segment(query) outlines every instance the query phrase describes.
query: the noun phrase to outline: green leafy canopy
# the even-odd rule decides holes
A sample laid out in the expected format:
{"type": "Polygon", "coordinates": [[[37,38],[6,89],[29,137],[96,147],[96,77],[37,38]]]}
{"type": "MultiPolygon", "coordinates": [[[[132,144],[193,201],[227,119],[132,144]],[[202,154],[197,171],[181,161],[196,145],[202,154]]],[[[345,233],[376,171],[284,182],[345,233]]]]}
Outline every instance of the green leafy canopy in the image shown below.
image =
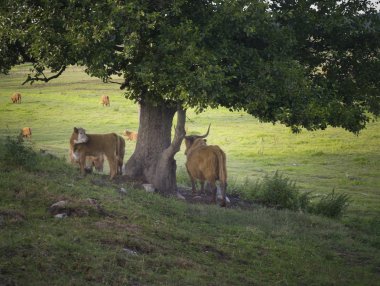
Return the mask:
{"type": "Polygon", "coordinates": [[[379,15],[369,1],[313,1],[309,0],[293,1],[278,0],[267,3],[263,1],[232,0],[220,1],[196,0],[147,1],[137,0],[126,1],[118,0],[99,1],[79,0],[28,0],[5,0],[0,10],[0,72],[7,73],[13,65],[25,62],[32,62],[34,68],[27,81],[50,80],[43,72],[48,68],[59,76],[67,66],[76,64],[86,66],[86,72],[109,83],[117,76],[122,76],[121,88],[125,88],[127,98],[152,104],[174,104],[186,108],[191,107],[201,111],[208,107],[224,106],[232,110],[244,110],[266,122],[281,122],[297,131],[302,127],[312,130],[325,128],[329,125],[342,127],[353,132],[359,132],[373,115],[378,116],[380,112],[379,15]]]}

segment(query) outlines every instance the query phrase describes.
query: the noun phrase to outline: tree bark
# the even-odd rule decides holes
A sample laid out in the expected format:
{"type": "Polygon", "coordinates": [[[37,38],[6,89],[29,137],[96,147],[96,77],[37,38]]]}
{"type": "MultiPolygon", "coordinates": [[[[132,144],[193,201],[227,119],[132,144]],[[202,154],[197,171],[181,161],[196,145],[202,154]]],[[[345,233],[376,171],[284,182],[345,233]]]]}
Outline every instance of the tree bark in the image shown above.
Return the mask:
{"type": "Polygon", "coordinates": [[[132,179],[142,180],[153,185],[160,193],[167,194],[175,194],[177,190],[176,179],[176,162],[174,159],[175,154],[179,151],[182,141],[185,135],[185,129],[184,129],[186,114],[184,110],[165,106],[155,106],[144,103],[141,103],[140,122],[138,133],[138,137],[135,151],[125,166],[125,174],[132,179]],[[171,142],[172,121],[177,111],[177,124],[173,141],[171,142]]]}

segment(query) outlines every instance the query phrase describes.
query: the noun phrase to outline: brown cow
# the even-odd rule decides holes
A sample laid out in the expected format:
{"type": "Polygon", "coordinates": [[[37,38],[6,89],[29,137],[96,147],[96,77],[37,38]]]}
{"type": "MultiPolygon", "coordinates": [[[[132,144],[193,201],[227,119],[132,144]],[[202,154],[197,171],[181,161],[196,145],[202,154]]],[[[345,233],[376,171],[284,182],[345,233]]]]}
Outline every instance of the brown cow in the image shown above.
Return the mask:
{"type": "Polygon", "coordinates": [[[25,138],[31,138],[32,134],[31,128],[29,127],[25,127],[21,129],[20,133],[20,137],[25,138]]]}
{"type": "Polygon", "coordinates": [[[137,141],[138,135],[138,133],[131,131],[126,130],[123,132],[123,136],[127,137],[127,140],[132,141],[137,141]]]}
{"type": "MultiPolygon", "coordinates": [[[[88,173],[92,173],[93,166],[99,172],[103,172],[104,162],[104,154],[102,153],[95,156],[85,156],[85,169],[88,173]]],[[[70,144],[70,157],[71,163],[79,163],[79,157],[74,153],[73,148],[75,144],[85,143],[89,140],[83,128],[78,128],[78,139],[73,139],[73,145],[70,144]]],[[[122,174],[122,170],[124,157],[125,153],[125,140],[121,136],[117,136],[120,142],[118,154],[118,161],[117,174],[122,174]]]]}
{"type": "Polygon", "coordinates": [[[21,94],[18,92],[14,93],[11,97],[12,103],[20,103],[21,105],[21,94]]]}
{"type": "Polygon", "coordinates": [[[207,133],[201,136],[195,135],[185,136],[185,141],[186,149],[185,154],[187,157],[186,168],[191,180],[193,193],[197,192],[195,185],[196,180],[200,180],[201,186],[201,192],[204,192],[204,182],[207,181],[211,186],[213,193],[213,201],[216,202],[217,188],[215,182],[219,179],[222,196],[221,206],[226,206],[226,195],[227,179],[226,160],[226,156],[219,146],[213,145],[208,146],[204,138],[208,136],[210,128],[209,126],[207,133]]]}
{"type": "Polygon", "coordinates": [[[101,98],[101,104],[104,106],[102,107],[106,106],[110,106],[110,101],[109,96],[105,95],[102,95],[101,98]]]}
{"type": "Polygon", "coordinates": [[[85,166],[86,156],[99,156],[99,154],[104,154],[107,158],[109,164],[110,172],[110,179],[113,179],[119,171],[121,165],[123,160],[124,152],[120,152],[122,144],[122,138],[115,133],[103,134],[86,134],[87,140],[81,141],[78,135],[85,133],[84,128],[78,128],[74,127],[74,129],[70,139],[70,147],[73,152],[73,157],[79,161],[80,168],[82,175],[85,175],[85,166]]]}

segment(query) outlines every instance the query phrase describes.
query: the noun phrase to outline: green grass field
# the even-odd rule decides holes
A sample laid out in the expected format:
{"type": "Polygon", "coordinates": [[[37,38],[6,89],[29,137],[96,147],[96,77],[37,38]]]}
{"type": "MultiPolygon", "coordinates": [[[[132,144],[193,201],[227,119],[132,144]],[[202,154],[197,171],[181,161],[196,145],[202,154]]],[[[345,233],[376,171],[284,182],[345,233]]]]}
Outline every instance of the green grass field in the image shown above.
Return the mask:
{"type": "MultiPolygon", "coordinates": [[[[149,195],[129,187],[127,197],[122,200],[111,183],[102,188],[91,183],[97,175],[77,179],[78,170],[62,163],[46,163],[47,172],[40,166],[37,172],[26,172],[17,168],[10,171],[3,164],[0,180],[1,200],[0,213],[5,219],[0,224],[2,231],[0,235],[0,280],[22,285],[72,285],[196,285],[377,285],[380,274],[380,122],[372,122],[357,136],[340,129],[332,128],[322,131],[293,134],[285,126],[262,123],[243,112],[230,112],[224,108],[197,114],[188,110],[187,133],[204,133],[211,122],[208,144],[218,144],[227,153],[230,193],[240,190],[246,181],[256,181],[277,171],[295,181],[302,191],[311,191],[316,195],[332,192],[349,194],[351,198],[350,206],[340,221],[286,211],[278,211],[262,208],[250,211],[187,204],[155,195],[149,195]],[[84,217],[79,216],[60,221],[50,217],[45,211],[51,203],[63,198],[69,199],[75,207],[88,197],[95,198],[114,215],[104,217],[95,211],[84,217]],[[136,250],[137,255],[126,255],[124,248],[136,250]],[[55,272],[55,268],[62,269],[62,277],[55,272]],[[51,277],[50,281],[44,280],[45,275],[51,277]]],[[[32,145],[35,150],[44,149],[67,161],[68,153],[68,141],[74,126],[84,127],[88,133],[121,132],[125,129],[138,131],[138,109],[136,103],[126,100],[116,84],[106,84],[85,74],[81,68],[71,67],[58,80],[45,84],[21,85],[28,72],[28,66],[18,66],[8,76],[0,75],[0,139],[2,143],[7,136],[15,137],[22,127],[31,127],[33,132],[32,145]],[[14,91],[22,92],[22,104],[12,104],[10,98],[14,91]],[[110,95],[111,107],[103,107],[98,100],[102,94],[110,95]]],[[[188,184],[184,170],[183,147],[177,156],[179,184],[188,184]]],[[[133,153],[134,143],[126,142],[126,160],[133,153]]]]}
{"type": "MultiPolygon", "coordinates": [[[[376,216],[380,216],[380,122],[370,123],[367,128],[358,136],[338,128],[330,128],[324,131],[310,132],[305,131],[300,134],[293,134],[285,126],[260,123],[257,119],[242,112],[230,112],[224,109],[217,109],[198,114],[191,111],[187,112],[188,120],[186,127],[188,133],[204,133],[211,122],[212,127],[208,140],[209,144],[218,144],[224,149],[228,157],[229,182],[240,182],[248,179],[257,180],[277,170],[295,181],[301,189],[318,193],[326,193],[334,189],[338,192],[346,192],[352,195],[353,201],[349,212],[356,216],[362,216],[364,212],[376,216]]],[[[68,156],[68,141],[74,126],[84,127],[88,133],[100,133],[115,132],[121,134],[124,129],[138,131],[138,108],[133,102],[126,100],[116,84],[103,84],[100,80],[87,76],[81,68],[72,67],[58,79],[46,84],[38,82],[32,85],[21,85],[28,71],[28,66],[21,66],[14,69],[9,76],[1,76],[0,103],[0,137],[15,136],[23,126],[32,127],[35,149],[45,149],[61,157],[68,156]],[[20,91],[24,97],[21,105],[11,103],[10,96],[14,91],[20,91]],[[103,107],[100,103],[100,97],[103,93],[111,97],[111,107],[103,107]]],[[[184,173],[184,147],[176,156],[179,171],[184,173]]],[[[126,160],[134,151],[134,143],[128,141],[126,148],[126,160]]]]}

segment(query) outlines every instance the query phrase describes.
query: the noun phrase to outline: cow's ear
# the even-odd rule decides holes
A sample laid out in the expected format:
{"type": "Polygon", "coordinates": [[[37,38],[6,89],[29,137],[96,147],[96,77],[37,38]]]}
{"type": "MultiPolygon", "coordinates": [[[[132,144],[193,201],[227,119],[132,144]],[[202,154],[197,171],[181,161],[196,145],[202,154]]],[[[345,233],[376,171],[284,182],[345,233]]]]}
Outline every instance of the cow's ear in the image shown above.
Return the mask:
{"type": "Polygon", "coordinates": [[[78,130],[75,126],[74,129],[74,133],[78,133],[78,130]]]}
{"type": "Polygon", "coordinates": [[[207,142],[207,139],[204,139],[204,142],[207,142]]]}

